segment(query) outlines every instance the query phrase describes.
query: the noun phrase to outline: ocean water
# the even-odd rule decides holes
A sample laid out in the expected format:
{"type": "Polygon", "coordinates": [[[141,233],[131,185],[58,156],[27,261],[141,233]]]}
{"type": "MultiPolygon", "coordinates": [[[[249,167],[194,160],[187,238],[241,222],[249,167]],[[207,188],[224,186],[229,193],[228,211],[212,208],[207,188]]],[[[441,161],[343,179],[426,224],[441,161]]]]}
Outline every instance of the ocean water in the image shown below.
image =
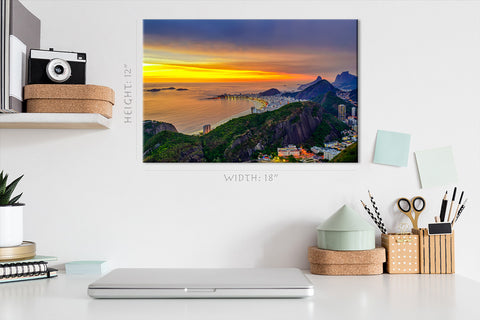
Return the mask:
{"type": "Polygon", "coordinates": [[[240,100],[208,99],[226,93],[233,94],[244,93],[257,93],[270,88],[275,87],[281,90],[288,90],[294,88],[296,83],[288,87],[283,83],[243,83],[234,85],[218,84],[163,84],[145,84],[143,96],[144,106],[144,120],[155,120],[173,124],[179,132],[190,134],[202,131],[204,125],[210,124],[213,130],[216,124],[220,124],[231,118],[245,115],[250,113],[250,109],[254,105],[253,101],[238,99],[240,100]],[[173,86],[175,90],[163,90],[156,92],[150,92],[145,90],[155,88],[168,88],[173,86]],[[189,89],[179,91],[178,88],[189,89]]]}

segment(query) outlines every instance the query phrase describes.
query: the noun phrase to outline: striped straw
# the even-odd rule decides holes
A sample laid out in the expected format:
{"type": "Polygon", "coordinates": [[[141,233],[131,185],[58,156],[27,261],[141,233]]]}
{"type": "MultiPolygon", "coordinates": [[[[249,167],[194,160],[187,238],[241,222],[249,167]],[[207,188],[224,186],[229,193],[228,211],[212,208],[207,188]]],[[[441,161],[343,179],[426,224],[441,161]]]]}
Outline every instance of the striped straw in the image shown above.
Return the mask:
{"type": "Polygon", "coordinates": [[[386,231],[383,225],[381,224],[380,223],[375,216],[367,206],[362,200],[360,200],[365,209],[370,216],[371,218],[380,230],[382,233],[386,234],[386,231]]]}
{"type": "Polygon", "coordinates": [[[370,192],[371,191],[368,191],[372,205],[374,209],[377,216],[377,221],[378,219],[380,226],[381,224],[382,231],[385,235],[387,233],[382,219],[380,215],[380,213],[377,206],[376,207],[376,203],[374,199],[374,198],[370,192]]]}

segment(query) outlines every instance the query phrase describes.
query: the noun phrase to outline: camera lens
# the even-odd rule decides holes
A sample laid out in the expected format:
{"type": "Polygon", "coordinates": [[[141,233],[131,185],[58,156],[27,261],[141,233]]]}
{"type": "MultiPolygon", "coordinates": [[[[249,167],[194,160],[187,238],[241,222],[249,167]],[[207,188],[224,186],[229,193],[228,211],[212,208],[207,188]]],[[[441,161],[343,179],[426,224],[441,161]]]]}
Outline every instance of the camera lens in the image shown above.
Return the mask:
{"type": "Polygon", "coordinates": [[[65,71],[64,70],[63,66],[59,65],[55,66],[54,70],[56,74],[60,75],[61,74],[65,71]]]}
{"type": "Polygon", "coordinates": [[[46,69],[46,73],[48,77],[52,82],[57,83],[63,83],[67,81],[71,76],[71,70],[72,72],[70,65],[67,61],[60,59],[53,59],[47,64],[46,69]]]}

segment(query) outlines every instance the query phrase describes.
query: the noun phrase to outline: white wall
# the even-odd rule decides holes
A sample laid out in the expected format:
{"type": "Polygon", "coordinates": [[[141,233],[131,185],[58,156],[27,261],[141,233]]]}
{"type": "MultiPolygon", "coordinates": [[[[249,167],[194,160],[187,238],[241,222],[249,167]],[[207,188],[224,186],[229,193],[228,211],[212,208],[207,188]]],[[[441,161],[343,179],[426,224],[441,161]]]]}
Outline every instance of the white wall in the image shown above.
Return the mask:
{"type": "Polygon", "coordinates": [[[61,261],[107,258],[114,266],[211,267],[234,266],[293,266],[308,268],[305,249],[315,243],[315,226],[323,221],[343,204],[349,204],[368,220],[358,200],[368,200],[367,189],[372,190],[392,229],[404,218],[394,208],[394,201],[401,196],[424,195],[428,206],[419,222],[423,226],[438,214],[442,195],[450,186],[421,190],[412,151],[452,145],[460,179],[458,186],[465,190],[470,200],[462,220],[456,228],[456,272],[479,281],[480,252],[476,235],[480,227],[478,178],[480,159],[478,137],[480,113],[478,94],[480,69],[480,1],[441,1],[302,1],[155,1],[24,1],[27,7],[42,19],[42,46],[88,53],[87,82],[114,87],[117,97],[112,130],[40,130],[0,129],[0,167],[13,175],[26,174],[20,186],[26,203],[25,230],[26,238],[37,242],[39,254],[57,255],[61,261]],[[359,18],[360,134],[360,162],[356,165],[247,165],[141,164],[142,89],[141,84],[141,18],[359,18]],[[408,169],[372,164],[376,129],[412,133],[412,143],[408,169]],[[124,124],[123,83],[124,63],[132,67],[136,78],[134,124],[124,124]],[[224,178],[225,173],[278,174],[274,182],[250,183],[227,183],[224,178]]]}

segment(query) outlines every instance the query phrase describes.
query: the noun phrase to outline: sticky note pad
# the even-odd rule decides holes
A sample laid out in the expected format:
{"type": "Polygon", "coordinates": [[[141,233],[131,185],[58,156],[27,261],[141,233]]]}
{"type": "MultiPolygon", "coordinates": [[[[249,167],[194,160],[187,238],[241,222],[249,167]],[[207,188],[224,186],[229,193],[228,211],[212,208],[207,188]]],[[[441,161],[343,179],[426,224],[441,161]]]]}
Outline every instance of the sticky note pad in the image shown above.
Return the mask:
{"type": "Polygon", "coordinates": [[[73,261],[65,264],[66,274],[75,275],[101,275],[107,271],[107,265],[106,261],[73,261]]]}
{"type": "Polygon", "coordinates": [[[395,132],[379,130],[378,129],[377,134],[374,159],[374,163],[381,164],[403,167],[408,167],[408,161],[411,137],[410,134],[395,132]]]}
{"type": "Polygon", "coordinates": [[[455,166],[452,147],[447,147],[418,151],[415,152],[416,160],[421,182],[422,188],[448,185],[458,181],[457,171],[455,166]]]}

